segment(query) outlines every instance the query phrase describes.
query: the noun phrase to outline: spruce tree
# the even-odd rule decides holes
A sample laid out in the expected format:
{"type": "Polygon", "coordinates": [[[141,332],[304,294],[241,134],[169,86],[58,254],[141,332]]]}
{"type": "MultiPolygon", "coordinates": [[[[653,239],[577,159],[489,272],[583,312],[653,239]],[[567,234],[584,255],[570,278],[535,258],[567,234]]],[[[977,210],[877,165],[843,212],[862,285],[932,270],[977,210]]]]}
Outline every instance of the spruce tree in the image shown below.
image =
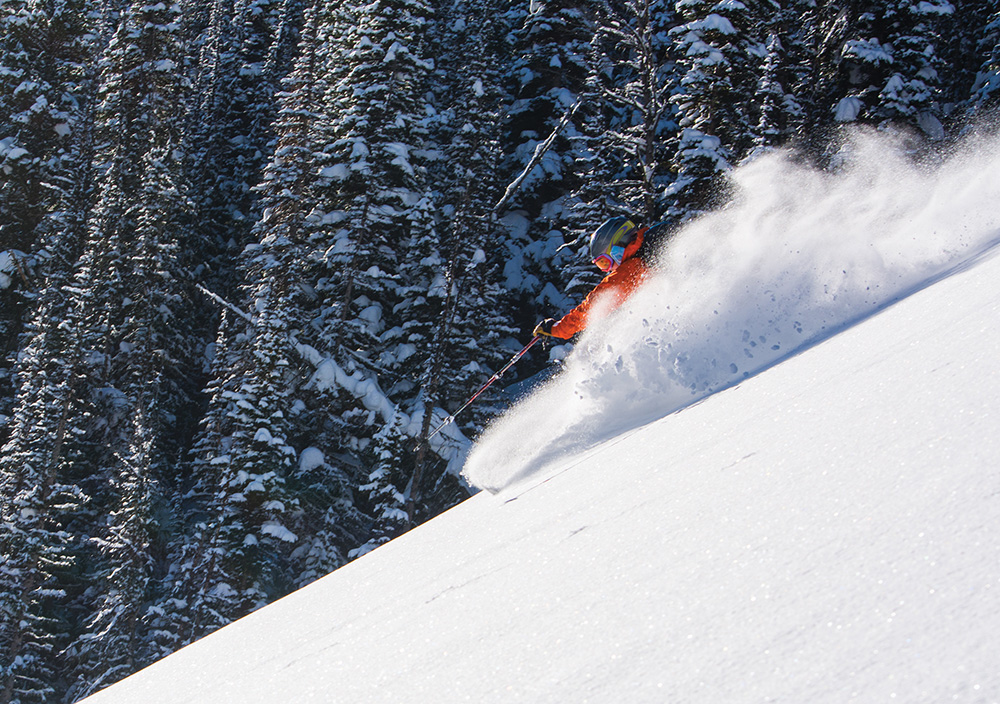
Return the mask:
{"type": "Polygon", "coordinates": [[[0,4],[0,212],[4,213],[0,225],[0,416],[10,415],[13,392],[10,375],[18,343],[24,311],[43,278],[35,254],[46,232],[62,227],[67,205],[77,212],[82,208],[89,172],[83,155],[86,149],[88,90],[86,66],[93,47],[90,22],[82,0],[55,4],[20,0],[0,4]]]}
{"type": "Polygon", "coordinates": [[[91,610],[83,625],[83,632],[72,649],[76,658],[72,668],[77,680],[68,687],[67,698],[76,701],[131,674],[144,664],[141,659],[146,635],[142,626],[145,604],[149,597],[153,570],[151,545],[154,529],[152,518],[152,484],[147,477],[150,465],[155,463],[157,434],[143,421],[152,415],[141,399],[130,424],[130,440],[126,455],[120,456],[114,483],[116,496],[97,535],[90,538],[91,548],[96,552],[95,567],[88,576],[89,587],[86,594],[91,610]]]}
{"type": "MultiPolygon", "coordinates": [[[[513,97],[504,129],[504,145],[508,151],[509,162],[503,166],[513,177],[528,163],[536,145],[547,137],[582,92],[587,75],[587,52],[593,29],[593,3],[570,2],[566,0],[550,0],[542,2],[532,2],[523,14],[512,11],[508,21],[514,23],[514,60],[510,68],[510,91],[513,97]]],[[[572,122],[525,181],[514,203],[536,213],[541,206],[572,190],[577,184],[573,169],[573,150],[571,141],[577,130],[572,122]]]]}
{"type": "Polygon", "coordinates": [[[501,126],[500,142],[504,155],[500,170],[500,185],[511,183],[531,163],[536,149],[569,117],[549,149],[525,177],[504,212],[497,214],[511,233],[504,243],[507,260],[504,273],[519,327],[530,331],[538,320],[540,305],[552,314],[568,308],[574,301],[563,293],[575,278],[570,265],[575,255],[566,248],[588,224],[573,223],[573,202],[565,198],[584,183],[578,159],[587,152],[579,140],[587,112],[578,106],[587,86],[589,45],[594,34],[595,2],[576,3],[557,0],[516,6],[503,15],[511,28],[512,57],[505,69],[506,116],[501,126]]]}
{"type": "Polygon", "coordinates": [[[215,540],[216,525],[215,502],[219,491],[219,466],[228,462],[231,456],[222,453],[230,447],[231,415],[239,412],[241,378],[228,373],[237,359],[231,355],[231,340],[239,345],[246,336],[230,324],[229,312],[224,310],[221,316],[217,341],[213,349],[212,380],[206,389],[208,402],[192,452],[191,469],[178,487],[171,508],[177,524],[166,550],[167,568],[155,600],[143,615],[145,638],[140,659],[148,664],[229,623],[232,617],[228,601],[234,593],[233,578],[225,571],[221,557],[224,549],[215,540]]]}
{"type": "Polygon", "coordinates": [[[185,125],[182,111],[188,82],[180,70],[187,49],[177,29],[183,24],[180,6],[133,4],[125,7],[99,65],[98,105],[94,133],[97,153],[101,155],[94,206],[86,224],[87,238],[71,288],[80,353],[75,391],[89,413],[85,422],[78,423],[76,444],[84,447],[71,469],[92,500],[87,512],[79,514],[77,530],[94,538],[80,547],[87,566],[83,576],[91,587],[76,595],[74,607],[82,616],[81,636],[71,652],[74,666],[68,673],[74,691],[89,691],[95,682],[110,682],[136,669],[141,648],[141,605],[150,595],[157,536],[155,521],[160,485],[173,480],[171,469],[185,441],[174,434],[193,407],[191,382],[196,346],[178,320],[194,321],[182,252],[192,245],[188,238],[189,204],[184,165],[185,125]]]}
{"type": "Polygon", "coordinates": [[[886,25],[886,45],[891,48],[892,62],[890,75],[881,89],[875,116],[884,120],[906,122],[920,128],[931,138],[940,139],[944,137],[943,116],[943,103],[948,97],[945,92],[942,73],[945,69],[939,47],[948,33],[948,23],[955,10],[954,6],[946,0],[935,2],[913,2],[909,0],[900,0],[890,4],[882,20],[886,25]]]}
{"type": "Polygon", "coordinates": [[[69,148],[82,127],[80,123],[83,94],[84,68],[88,50],[87,26],[83,2],[50,4],[29,0],[20,0],[0,4],[0,206],[5,214],[0,226],[0,251],[15,251],[23,258],[36,240],[36,228],[51,209],[59,193],[45,182],[50,179],[65,182],[79,163],[67,163],[69,148]]]}
{"type": "MultiPolygon", "coordinates": [[[[341,79],[331,85],[326,104],[331,118],[325,155],[323,197],[314,228],[314,241],[323,245],[317,291],[322,300],[323,320],[316,339],[339,367],[374,389],[380,379],[393,384],[380,410],[375,411],[356,388],[328,388],[326,393],[336,393],[338,413],[349,421],[331,441],[351,445],[359,440],[368,446],[381,423],[392,423],[393,406],[410,401],[431,338],[439,295],[428,288],[440,271],[434,263],[440,255],[433,216],[435,198],[428,184],[429,125],[425,100],[434,63],[426,57],[425,37],[433,17],[430,5],[414,0],[392,0],[366,4],[344,4],[332,24],[336,46],[353,49],[330,54],[330,74],[341,79]]],[[[402,493],[411,469],[412,454],[392,457],[393,469],[377,471],[402,493]]],[[[373,469],[380,462],[371,446],[361,460],[373,469]]],[[[370,490],[365,492],[373,509],[380,502],[370,490]]]]}
{"type": "Polygon", "coordinates": [[[74,442],[76,428],[88,418],[75,389],[79,381],[73,370],[76,365],[76,337],[63,290],[50,287],[43,296],[28,332],[32,341],[24,348],[15,371],[18,393],[15,400],[11,434],[0,458],[0,623],[0,701],[11,704],[50,700],[57,695],[63,665],[58,655],[71,643],[71,627],[66,586],[76,568],[79,551],[75,538],[67,528],[74,514],[85,506],[89,499],[79,485],[72,481],[74,462],[79,459],[74,442]]]}
{"type": "Polygon", "coordinates": [[[979,59],[979,63],[969,102],[974,112],[994,108],[1000,99],[1000,3],[994,2],[983,3],[990,8],[990,12],[983,27],[976,33],[975,42],[976,50],[975,55],[979,59]]]}
{"type": "Polygon", "coordinates": [[[764,54],[758,70],[755,97],[751,104],[757,120],[751,131],[752,136],[751,153],[785,144],[799,131],[805,118],[805,111],[796,92],[796,72],[792,63],[793,53],[786,48],[786,43],[794,45],[798,38],[787,29],[786,13],[776,13],[775,21],[770,24],[764,46],[764,54]]]}
{"type": "Polygon", "coordinates": [[[648,0],[632,0],[614,6],[604,5],[594,45],[595,68],[591,82],[595,89],[594,98],[601,109],[614,111],[607,129],[599,137],[607,144],[601,149],[617,169],[600,185],[614,193],[624,210],[646,223],[658,222],[666,209],[664,194],[670,182],[670,156],[665,148],[676,131],[670,99],[672,63],[668,59],[669,42],[668,33],[674,23],[673,11],[664,3],[648,0]]]}
{"type": "Polygon", "coordinates": [[[907,0],[887,0],[877,5],[855,6],[852,2],[834,6],[820,18],[820,26],[825,28],[825,40],[819,58],[825,74],[823,82],[834,120],[840,123],[861,122],[883,126],[893,123],[903,123],[920,128],[931,137],[940,138],[945,134],[941,121],[946,95],[943,91],[941,44],[944,37],[949,36],[948,25],[955,8],[947,1],[912,3],[907,0]]]}
{"type": "Polygon", "coordinates": [[[676,104],[680,134],[676,146],[675,165],[677,179],[669,191],[674,203],[672,217],[682,219],[722,200],[719,177],[748,153],[753,143],[753,125],[748,104],[756,89],[755,58],[761,54],[761,39],[757,36],[762,15],[776,10],[777,6],[770,2],[752,6],[739,2],[717,4],[712,1],[692,0],[681,5],[679,9],[683,23],[671,30],[679,73],[678,90],[673,99],[676,104]]]}
{"type": "Polygon", "coordinates": [[[168,641],[176,631],[180,640],[200,636],[277,598],[299,583],[299,573],[291,556],[305,538],[295,524],[304,511],[295,487],[298,465],[294,438],[300,434],[301,389],[309,377],[295,348],[294,336],[306,325],[305,273],[309,270],[309,215],[315,202],[314,179],[318,172],[320,107],[323,89],[321,29],[324,3],[315,3],[306,10],[297,59],[290,74],[283,80],[275,131],[278,136],[273,156],[258,187],[263,214],[250,234],[257,243],[246,247],[240,257],[241,295],[250,317],[220,330],[212,376],[208,414],[197,439],[192,476],[192,498],[200,508],[193,529],[196,540],[178,540],[173,547],[174,563],[165,607],[189,599],[195,611],[180,624],[166,616],[157,628],[168,641]]]}

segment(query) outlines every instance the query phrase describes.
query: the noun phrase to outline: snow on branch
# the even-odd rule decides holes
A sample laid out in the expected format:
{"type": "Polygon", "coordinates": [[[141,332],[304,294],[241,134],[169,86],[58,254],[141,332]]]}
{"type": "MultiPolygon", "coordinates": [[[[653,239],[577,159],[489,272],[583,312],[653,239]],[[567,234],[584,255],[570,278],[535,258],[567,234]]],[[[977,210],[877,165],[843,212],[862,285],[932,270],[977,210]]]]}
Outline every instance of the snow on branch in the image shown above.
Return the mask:
{"type": "Polygon", "coordinates": [[[498,214],[503,210],[524,181],[552,145],[559,134],[576,112],[584,100],[580,96],[564,115],[547,139],[536,146],[534,153],[525,168],[514,181],[509,184],[503,197],[493,208],[493,213],[498,214]]]}

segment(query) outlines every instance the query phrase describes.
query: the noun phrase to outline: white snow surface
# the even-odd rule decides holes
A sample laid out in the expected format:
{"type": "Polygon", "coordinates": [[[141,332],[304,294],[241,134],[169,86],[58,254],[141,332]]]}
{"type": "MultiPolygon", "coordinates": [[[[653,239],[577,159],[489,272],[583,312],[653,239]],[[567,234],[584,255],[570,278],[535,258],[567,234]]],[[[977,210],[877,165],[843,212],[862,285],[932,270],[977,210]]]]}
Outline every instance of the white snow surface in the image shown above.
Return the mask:
{"type": "Polygon", "coordinates": [[[476,445],[466,468],[467,477],[490,489],[313,584],[85,700],[91,704],[334,702],[705,702],[1000,702],[1000,365],[1000,280],[997,143],[981,142],[934,170],[913,170],[882,144],[864,138],[852,148],[856,165],[831,179],[794,167],[779,155],[756,161],[737,175],[744,192],[734,206],[694,225],[674,241],[663,262],[664,275],[581,341],[554,382],[517,406],[476,445]]]}

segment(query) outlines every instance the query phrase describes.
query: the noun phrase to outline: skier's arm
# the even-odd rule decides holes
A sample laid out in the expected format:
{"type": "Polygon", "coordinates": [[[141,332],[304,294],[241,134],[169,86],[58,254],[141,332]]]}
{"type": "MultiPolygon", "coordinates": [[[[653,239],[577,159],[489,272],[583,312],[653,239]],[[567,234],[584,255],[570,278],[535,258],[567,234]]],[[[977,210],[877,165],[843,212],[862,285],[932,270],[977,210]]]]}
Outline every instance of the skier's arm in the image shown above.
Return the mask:
{"type": "Polygon", "coordinates": [[[600,301],[608,301],[604,304],[609,306],[610,311],[618,307],[637,290],[648,270],[644,262],[638,257],[633,257],[624,261],[615,272],[605,277],[587,296],[584,300],[560,320],[552,325],[550,331],[551,336],[562,339],[569,339],[586,327],[591,309],[600,301]]]}

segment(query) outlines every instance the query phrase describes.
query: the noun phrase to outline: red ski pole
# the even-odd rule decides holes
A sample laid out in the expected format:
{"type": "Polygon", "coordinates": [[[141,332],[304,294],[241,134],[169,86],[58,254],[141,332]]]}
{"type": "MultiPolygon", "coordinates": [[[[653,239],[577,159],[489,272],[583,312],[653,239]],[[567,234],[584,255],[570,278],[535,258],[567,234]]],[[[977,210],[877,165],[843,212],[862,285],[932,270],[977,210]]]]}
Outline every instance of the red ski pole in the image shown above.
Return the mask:
{"type": "Polygon", "coordinates": [[[449,424],[454,421],[457,416],[477,399],[494,383],[526,354],[530,348],[540,340],[541,336],[534,336],[530,342],[510,359],[505,366],[498,371],[456,411],[445,419],[436,429],[427,436],[426,440],[428,441],[440,432],[445,427],[449,424]]]}

